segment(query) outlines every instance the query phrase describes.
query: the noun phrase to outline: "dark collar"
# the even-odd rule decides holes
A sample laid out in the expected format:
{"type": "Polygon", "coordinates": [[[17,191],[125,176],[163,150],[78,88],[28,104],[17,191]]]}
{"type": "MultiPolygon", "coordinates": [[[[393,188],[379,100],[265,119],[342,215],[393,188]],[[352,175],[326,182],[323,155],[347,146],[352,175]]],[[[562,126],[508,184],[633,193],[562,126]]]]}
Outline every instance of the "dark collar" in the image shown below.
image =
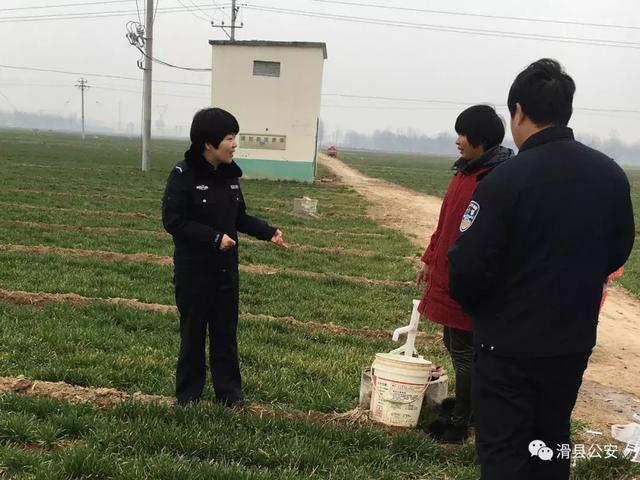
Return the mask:
{"type": "Polygon", "coordinates": [[[564,126],[550,126],[532,135],[524,142],[519,150],[520,153],[528,149],[532,148],[551,142],[561,140],[574,140],[574,135],[571,128],[564,126]]]}
{"type": "Polygon", "coordinates": [[[190,149],[185,152],[185,159],[189,165],[191,167],[198,171],[212,175],[216,175],[225,178],[238,178],[242,177],[243,173],[239,166],[233,161],[229,164],[220,165],[217,169],[204,158],[202,154],[196,154],[190,149]]]}
{"type": "Polygon", "coordinates": [[[490,149],[477,158],[471,161],[467,161],[460,157],[454,164],[452,168],[454,170],[469,174],[483,167],[492,167],[508,159],[514,155],[512,150],[501,145],[499,145],[490,149]]]}

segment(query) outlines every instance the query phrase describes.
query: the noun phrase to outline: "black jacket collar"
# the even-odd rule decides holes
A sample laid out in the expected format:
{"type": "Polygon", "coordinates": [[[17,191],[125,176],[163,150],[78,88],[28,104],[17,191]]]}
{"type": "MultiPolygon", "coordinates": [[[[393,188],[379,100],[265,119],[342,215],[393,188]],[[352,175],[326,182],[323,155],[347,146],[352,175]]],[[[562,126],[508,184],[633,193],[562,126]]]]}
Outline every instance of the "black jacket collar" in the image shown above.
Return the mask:
{"type": "Polygon", "coordinates": [[[220,165],[216,168],[207,161],[202,155],[203,154],[195,153],[190,149],[185,152],[185,160],[190,167],[200,172],[220,176],[223,178],[238,178],[242,177],[243,173],[241,169],[233,160],[231,164],[220,165]]]}
{"type": "Polygon", "coordinates": [[[460,171],[468,174],[484,167],[493,167],[502,162],[512,157],[515,153],[510,149],[499,145],[490,149],[477,158],[469,162],[461,158],[456,161],[453,166],[453,170],[460,171]]]}
{"type": "Polygon", "coordinates": [[[520,153],[528,149],[536,147],[553,141],[564,140],[574,140],[574,135],[571,128],[564,126],[550,126],[532,135],[524,142],[519,150],[520,153]]]}

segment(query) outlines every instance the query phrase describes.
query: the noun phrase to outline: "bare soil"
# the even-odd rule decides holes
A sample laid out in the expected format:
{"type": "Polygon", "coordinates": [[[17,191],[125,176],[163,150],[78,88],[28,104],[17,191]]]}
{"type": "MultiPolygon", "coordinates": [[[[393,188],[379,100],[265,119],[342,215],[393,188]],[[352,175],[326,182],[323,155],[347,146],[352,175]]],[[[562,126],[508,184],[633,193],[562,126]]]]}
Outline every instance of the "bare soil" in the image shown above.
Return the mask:
{"type": "MultiPolygon", "coordinates": [[[[115,298],[86,297],[73,293],[54,293],[15,291],[0,289],[0,301],[10,302],[14,304],[31,306],[37,308],[53,302],[64,302],[75,305],[83,306],[95,303],[100,303],[121,305],[131,308],[157,313],[177,313],[177,308],[172,305],[145,303],[135,299],[115,298]]],[[[244,312],[240,314],[240,318],[257,320],[278,321],[292,325],[331,333],[378,339],[390,338],[393,332],[385,330],[360,328],[351,328],[333,324],[299,320],[289,316],[279,317],[261,314],[253,314],[244,312]]],[[[426,342],[441,338],[441,335],[429,335],[419,331],[416,338],[417,342],[426,342]]]]}
{"type": "MultiPolygon", "coordinates": [[[[141,392],[130,393],[111,388],[82,387],[62,382],[52,382],[35,380],[22,376],[17,377],[0,377],[0,392],[17,394],[32,397],[53,398],[75,404],[88,404],[99,409],[104,409],[129,401],[152,403],[170,406],[175,405],[175,397],[145,394],[141,392]]],[[[242,410],[264,417],[272,417],[311,421],[322,423],[338,423],[356,425],[369,425],[378,427],[392,433],[404,431],[404,429],[385,426],[377,423],[370,419],[368,411],[357,408],[346,412],[334,412],[328,413],[313,411],[286,410],[267,405],[253,403],[242,410]]],[[[63,447],[68,445],[59,445],[63,447]]]]}
{"type": "MultiPolygon", "coordinates": [[[[598,341],[591,358],[574,412],[575,416],[589,424],[591,429],[599,430],[610,437],[612,424],[632,422],[631,413],[640,411],[640,302],[620,286],[612,286],[600,318],[598,341]]],[[[321,154],[318,159],[336,176],[338,181],[352,188],[366,198],[370,205],[368,213],[379,224],[402,231],[418,246],[425,248],[437,224],[441,202],[440,198],[419,193],[380,179],[371,178],[346,165],[338,159],[321,154]]]]}
{"type": "MultiPolygon", "coordinates": [[[[172,257],[146,253],[120,253],[109,251],[47,246],[36,246],[13,244],[0,244],[0,252],[20,252],[42,254],[51,254],[63,256],[70,256],[84,258],[99,258],[105,260],[122,262],[149,263],[167,266],[173,265],[172,257]]],[[[241,271],[265,275],[279,274],[283,273],[304,278],[320,279],[325,278],[340,279],[348,282],[360,284],[394,286],[402,286],[411,285],[412,282],[383,279],[373,279],[328,272],[324,273],[254,264],[244,264],[239,267],[241,271]]]]}
{"type": "Polygon", "coordinates": [[[58,207],[47,207],[35,205],[20,204],[8,202],[0,202],[0,206],[19,209],[30,209],[74,213],[98,217],[112,217],[135,218],[156,218],[154,216],[138,212],[129,212],[109,211],[86,209],[81,209],[58,207]]]}

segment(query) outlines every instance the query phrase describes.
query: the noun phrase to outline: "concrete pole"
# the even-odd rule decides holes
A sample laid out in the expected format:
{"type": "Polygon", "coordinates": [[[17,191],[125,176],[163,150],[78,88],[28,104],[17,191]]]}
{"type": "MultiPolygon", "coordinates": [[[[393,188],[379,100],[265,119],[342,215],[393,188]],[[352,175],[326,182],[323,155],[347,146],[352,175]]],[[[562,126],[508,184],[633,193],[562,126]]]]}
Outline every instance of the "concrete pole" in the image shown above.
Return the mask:
{"type": "Polygon", "coordinates": [[[84,96],[84,91],[89,88],[87,79],[81,78],[75,86],[81,90],[81,118],[82,138],[83,142],[85,139],[85,119],[84,96]]]}
{"type": "Polygon", "coordinates": [[[145,42],[145,52],[143,78],[143,93],[144,97],[143,104],[143,127],[142,150],[142,170],[147,172],[150,168],[150,153],[151,131],[151,110],[152,88],[152,63],[153,29],[153,22],[154,0],[147,0],[146,5],[145,42]]]}
{"type": "Polygon", "coordinates": [[[232,0],[231,21],[231,30],[230,39],[231,41],[235,41],[235,34],[236,14],[237,14],[236,7],[236,0],[232,0]]]}

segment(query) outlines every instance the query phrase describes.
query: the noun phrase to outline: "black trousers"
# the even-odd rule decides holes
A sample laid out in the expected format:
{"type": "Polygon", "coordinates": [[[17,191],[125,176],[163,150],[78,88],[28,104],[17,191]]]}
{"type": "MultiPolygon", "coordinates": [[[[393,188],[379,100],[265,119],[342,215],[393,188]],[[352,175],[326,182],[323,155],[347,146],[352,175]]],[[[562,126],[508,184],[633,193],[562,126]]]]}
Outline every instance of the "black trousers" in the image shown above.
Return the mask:
{"type": "Polygon", "coordinates": [[[206,377],[205,349],[207,330],[209,339],[209,363],[215,395],[219,402],[227,404],[243,398],[237,343],[237,333],[239,294],[238,275],[236,270],[225,270],[215,275],[194,274],[176,275],[174,280],[176,301],[180,316],[180,327],[181,341],[176,376],[176,397],[179,404],[183,404],[198,401],[202,394],[206,377]]]}
{"type": "Polygon", "coordinates": [[[570,444],[570,418],[591,352],[544,358],[521,358],[501,357],[484,348],[477,348],[474,375],[476,446],[481,469],[481,480],[569,480],[570,460],[558,458],[558,450],[562,444],[570,444]],[[529,452],[529,444],[535,440],[542,440],[553,452],[553,460],[544,461],[529,452]]]}
{"type": "Polygon", "coordinates": [[[456,376],[455,406],[451,414],[452,423],[456,426],[468,426],[470,421],[472,408],[473,356],[474,358],[473,336],[472,332],[445,326],[443,334],[443,342],[451,357],[456,376]]]}

